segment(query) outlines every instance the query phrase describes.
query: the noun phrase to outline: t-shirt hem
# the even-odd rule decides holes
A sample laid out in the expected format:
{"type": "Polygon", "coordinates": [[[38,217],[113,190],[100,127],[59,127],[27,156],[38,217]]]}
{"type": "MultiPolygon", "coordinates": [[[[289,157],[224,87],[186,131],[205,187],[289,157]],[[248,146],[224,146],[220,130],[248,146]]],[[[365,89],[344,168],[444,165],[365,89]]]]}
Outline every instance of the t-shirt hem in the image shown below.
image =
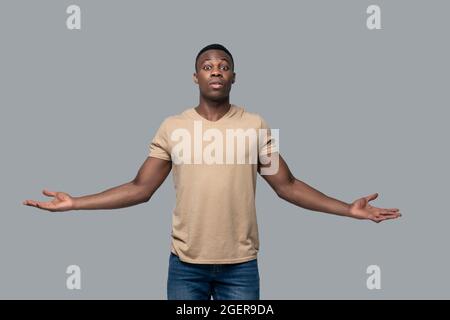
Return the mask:
{"type": "Polygon", "coordinates": [[[171,252],[179,257],[180,260],[184,262],[198,264],[228,264],[245,262],[253,260],[257,258],[257,254],[245,257],[232,259],[209,260],[204,260],[190,259],[185,257],[181,257],[178,255],[172,250],[171,252]]]}
{"type": "Polygon", "coordinates": [[[152,157],[168,161],[172,161],[171,160],[169,157],[156,154],[148,154],[148,157],[152,157]]]}

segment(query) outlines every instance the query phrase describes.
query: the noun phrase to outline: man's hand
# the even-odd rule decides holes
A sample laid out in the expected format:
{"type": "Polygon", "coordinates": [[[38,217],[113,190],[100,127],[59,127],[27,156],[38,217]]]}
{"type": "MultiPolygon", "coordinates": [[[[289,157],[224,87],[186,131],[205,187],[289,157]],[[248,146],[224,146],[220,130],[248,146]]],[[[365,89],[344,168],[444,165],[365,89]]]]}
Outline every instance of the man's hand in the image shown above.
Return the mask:
{"type": "Polygon", "coordinates": [[[395,208],[388,209],[375,207],[370,205],[369,201],[376,199],[378,197],[378,193],[373,194],[356,200],[351,204],[350,209],[351,216],[358,219],[368,219],[378,223],[385,220],[389,219],[393,219],[397,218],[401,216],[399,209],[395,208]]]}
{"type": "Polygon", "coordinates": [[[306,209],[356,218],[357,219],[369,219],[378,223],[385,220],[397,218],[401,216],[399,209],[384,209],[371,206],[368,202],[378,197],[377,193],[358,199],[350,204],[330,197],[315,189],[304,182],[297,179],[293,176],[280,154],[279,159],[279,169],[277,173],[273,175],[263,175],[263,177],[277,193],[279,197],[289,202],[306,209]]]}
{"type": "Polygon", "coordinates": [[[44,189],[43,194],[50,197],[55,197],[51,201],[45,202],[41,202],[33,200],[25,200],[22,204],[35,207],[45,210],[52,211],[52,212],[74,210],[74,199],[68,194],[64,192],[54,192],[44,189]]]}
{"type": "Polygon", "coordinates": [[[166,178],[171,170],[172,162],[154,157],[147,157],[133,180],[124,184],[117,186],[96,194],[75,197],[63,192],[52,192],[47,190],[43,190],[43,194],[55,198],[51,201],[47,202],[42,202],[31,200],[27,200],[23,202],[24,205],[33,206],[44,210],[53,211],[85,210],[108,209],[114,209],[127,207],[143,203],[149,201],[154,192],[156,191],[166,178]]]}

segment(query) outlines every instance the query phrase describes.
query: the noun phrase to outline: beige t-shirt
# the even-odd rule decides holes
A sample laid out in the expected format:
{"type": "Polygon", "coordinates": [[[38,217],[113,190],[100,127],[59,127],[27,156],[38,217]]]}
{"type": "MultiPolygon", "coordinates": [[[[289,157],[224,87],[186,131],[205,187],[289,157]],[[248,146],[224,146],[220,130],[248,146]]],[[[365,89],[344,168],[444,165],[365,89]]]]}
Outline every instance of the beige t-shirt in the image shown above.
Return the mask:
{"type": "Polygon", "coordinates": [[[259,115],[245,111],[242,107],[231,105],[229,111],[217,121],[210,121],[204,118],[193,108],[188,109],[180,114],[166,118],[161,125],[149,147],[149,156],[171,161],[174,184],[176,192],[176,205],[172,215],[171,251],[185,262],[203,264],[223,264],[245,262],[256,258],[259,248],[259,242],[255,203],[257,163],[261,155],[274,154],[278,151],[269,130],[267,135],[259,135],[260,129],[268,129],[266,122],[259,115]],[[253,132],[257,132],[255,141],[253,132]],[[256,158],[251,156],[256,153],[256,158]]]}

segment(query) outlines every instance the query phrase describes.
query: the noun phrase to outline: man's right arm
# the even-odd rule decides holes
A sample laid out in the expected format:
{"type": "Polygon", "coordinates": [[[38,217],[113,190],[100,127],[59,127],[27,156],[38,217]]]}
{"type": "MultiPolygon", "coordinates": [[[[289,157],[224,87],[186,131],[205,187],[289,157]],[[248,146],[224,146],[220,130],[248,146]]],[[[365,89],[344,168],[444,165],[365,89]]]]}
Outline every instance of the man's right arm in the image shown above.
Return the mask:
{"type": "Polygon", "coordinates": [[[90,195],[79,197],[74,197],[74,210],[95,209],[113,209],[127,207],[149,201],[153,194],[164,181],[170,172],[171,168],[171,162],[157,158],[151,157],[147,157],[138,172],[135,178],[131,181],[122,185],[109,189],[97,194],[90,195]]]}
{"type": "Polygon", "coordinates": [[[140,168],[136,176],[132,181],[96,194],[88,195],[77,197],[73,197],[66,193],[62,192],[54,192],[46,190],[43,191],[44,195],[55,197],[52,201],[46,202],[42,202],[31,200],[25,200],[23,204],[50,211],[86,210],[105,209],[113,209],[127,207],[139,204],[148,201],[170,173],[172,163],[169,161],[152,157],[148,157],[140,168]]]}

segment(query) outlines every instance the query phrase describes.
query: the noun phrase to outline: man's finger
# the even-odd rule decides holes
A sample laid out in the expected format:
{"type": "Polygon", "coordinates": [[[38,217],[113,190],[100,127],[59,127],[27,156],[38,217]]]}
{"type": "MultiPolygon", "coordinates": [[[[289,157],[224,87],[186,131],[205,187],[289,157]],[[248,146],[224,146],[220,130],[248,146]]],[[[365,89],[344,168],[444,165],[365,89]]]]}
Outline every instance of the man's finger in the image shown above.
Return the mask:
{"type": "Polygon", "coordinates": [[[378,197],[378,193],[375,193],[370,195],[366,197],[365,197],[367,201],[370,201],[376,199],[378,197]]]}
{"type": "Polygon", "coordinates": [[[399,211],[391,211],[387,210],[383,210],[379,212],[381,213],[380,214],[384,216],[387,215],[394,215],[399,216],[401,215],[399,211]]]}
{"type": "Polygon", "coordinates": [[[31,200],[26,200],[25,199],[24,204],[30,206],[35,206],[35,201],[31,200]]]}
{"type": "Polygon", "coordinates": [[[48,196],[52,196],[54,197],[56,196],[56,192],[53,192],[46,189],[42,189],[44,190],[42,191],[44,195],[48,196]]]}
{"type": "Polygon", "coordinates": [[[383,218],[381,219],[385,220],[390,219],[394,219],[399,217],[402,215],[396,214],[386,214],[382,216],[383,218]]]}
{"type": "Polygon", "coordinates": [[[378,209],[383,211],[384,212],[390,212],[392,213],[399,212],[399,209],[397,208],[378,208],[378,209]]]}
{"type": "Polygon", "coordinates": [[[48,203],[35,201],[33,200],[27,200],[23,202],[25,205],[32,206],[38,208],[47,210],[49,208],[48,203]]]}

